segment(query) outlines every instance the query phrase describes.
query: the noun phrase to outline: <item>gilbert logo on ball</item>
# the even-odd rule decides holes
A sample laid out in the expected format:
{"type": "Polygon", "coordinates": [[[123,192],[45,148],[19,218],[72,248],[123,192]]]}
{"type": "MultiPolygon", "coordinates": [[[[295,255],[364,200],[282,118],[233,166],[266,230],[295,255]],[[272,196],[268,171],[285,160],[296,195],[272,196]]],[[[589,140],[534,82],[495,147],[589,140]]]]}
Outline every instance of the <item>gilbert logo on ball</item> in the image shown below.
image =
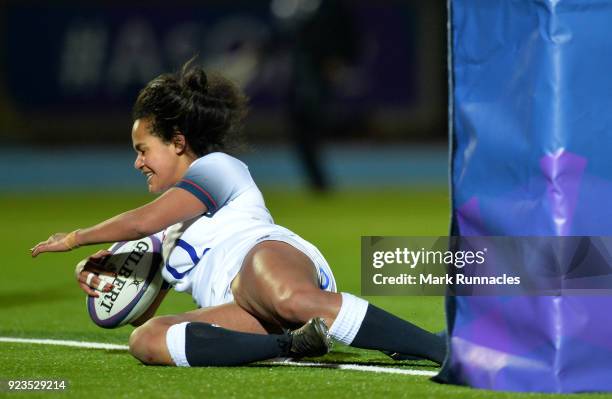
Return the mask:
{"type": "Polygon", "coordinates": [[[106,268],[117,273],[116,277],[100,275],[100,278],[112,284],[114,289],[107,293],[100,293],[99,297],[87,297],[87,303],[88,312],[93,322],[102,328],[115,328],[128,323],[138,318],[146,311],[157,296],[161,288],[163,280],[161,274],[162,265],[161,246],[160,240],[153,235],[139,240],[116,243],[109,249],[112,253],[104,264],[106,268]]]}

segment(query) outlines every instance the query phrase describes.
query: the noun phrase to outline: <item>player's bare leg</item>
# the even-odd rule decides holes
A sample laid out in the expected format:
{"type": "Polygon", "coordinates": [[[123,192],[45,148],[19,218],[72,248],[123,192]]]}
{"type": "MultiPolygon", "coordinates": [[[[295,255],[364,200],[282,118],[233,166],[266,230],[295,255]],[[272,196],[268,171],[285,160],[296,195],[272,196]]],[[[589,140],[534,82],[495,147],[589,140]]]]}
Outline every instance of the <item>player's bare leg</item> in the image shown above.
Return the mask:
{"type": "Polygon", "coordinates": [[[323,317],[328,326],[332,325],[341,305],[341,295],[321,290],[318,284],[318,278],[315,266],[307,256],[289,244],[279,241],[265,241],[255,246],[246,256],[241,271],[233,281],[231,287],[236,303],[259,318],[286,328],[295,328],[301,326],[314,317],[323,317]]]}
{"type": "Polygon", "coordinates": [[[446,345],[444,339],[437,336],[370,304],[366,301],[348,293],[331,293],[319,289],[314,265],[309,258],[300,251],[287,243],[276,241],[265,241],[255,246],[245,258],[242,269],[233,282],[231,287],[236,303],[260,319],[287,327],[303,324],[313,317],[323,317],[329,327],[329,335],[342,343],[361,348],[378,350],[422,357],[441,363],[446,355],[446,345]]]}
{"type": "Polygon", "coordinates": [[[130,337],[129,346],[130,353],[145,364],[174,365],[166,343],[166,333],[171,326],[184,322],[199,322],[217,325],[227,329],[242,332],[261,334],[267,334],[268,330],[259,320],[234,303],[230,303],[218,306],[200,309],[180,314],[154,317],[133,331],[130,337]]]}

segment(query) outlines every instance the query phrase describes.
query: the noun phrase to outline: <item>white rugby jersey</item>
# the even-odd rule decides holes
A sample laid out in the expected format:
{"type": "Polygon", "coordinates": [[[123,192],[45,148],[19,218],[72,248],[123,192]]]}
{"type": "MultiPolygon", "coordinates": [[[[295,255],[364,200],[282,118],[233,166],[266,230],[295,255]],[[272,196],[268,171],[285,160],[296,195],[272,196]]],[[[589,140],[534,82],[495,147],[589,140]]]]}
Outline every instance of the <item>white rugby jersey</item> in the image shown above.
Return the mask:
{"type": "Polygon", "coordinates": [[[280,229],[292,234],[287,230],[274,224],[273,220],[265,205],[263,197],[253,180],[246,165],[239,160],[224,153],[216,152],[202,157],[193,162],[183,178],[176,186],[192,193],[207,206],[208,212],[203,216],[168,227],[164,232],[162,252],[165,264],[162,275],[177,291],[192,293],[197,304],[202,307],[218,304],[221,298],[226,296],[229,284],[241,266],[242,259],[254,241],[280,229]],[[242,255],[236,258],[233,254],[242,255]]]}

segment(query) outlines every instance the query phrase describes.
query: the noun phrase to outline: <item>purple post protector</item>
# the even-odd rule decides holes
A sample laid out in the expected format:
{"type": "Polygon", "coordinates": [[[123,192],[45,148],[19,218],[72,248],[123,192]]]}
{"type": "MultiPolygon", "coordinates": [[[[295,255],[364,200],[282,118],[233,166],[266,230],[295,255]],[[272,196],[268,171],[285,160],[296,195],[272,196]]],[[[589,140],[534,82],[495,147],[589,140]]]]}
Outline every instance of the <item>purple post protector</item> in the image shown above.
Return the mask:
{"type": "MultiPolygon", "coordinates": [[[[612,38],[609,28],[612,17],[612,3],[595,0],[449,0],[450,119],[452,147],[451,174],[453,215],[451,234],[461,236],[585,236],[593,242],[600,236],[612,236],[612,111],[612,51],[612,38]]],[[[565,295],[556,296],[446,297],[450,351],[437,380],[491,390],[562,393],[612,390],[612,296],[565,295]]],[[[612,256],[603,251],[603,256],[610,266],[612,256]]],[[[581,255],[577,251],[563,256],[581,255]]]]}

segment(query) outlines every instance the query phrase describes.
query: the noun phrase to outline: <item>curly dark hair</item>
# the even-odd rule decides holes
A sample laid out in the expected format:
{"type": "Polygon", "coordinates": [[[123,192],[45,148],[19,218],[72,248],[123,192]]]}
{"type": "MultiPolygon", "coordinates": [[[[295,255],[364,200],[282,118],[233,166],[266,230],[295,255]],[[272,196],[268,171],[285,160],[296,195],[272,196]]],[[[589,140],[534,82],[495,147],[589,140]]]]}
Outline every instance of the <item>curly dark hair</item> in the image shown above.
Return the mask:
{"type": "Polygon", "coordinates": [[[168,143],[179,132],[184,135],[190,149],[199,157],[212,152],[234,150],[240,147],[240,135],[242,128],[242,122],[247,112],[247,97],[234,83],[216,73],[207,74],[201,67],[193,65],[191,59],[182,68],[180,72],[171,74],[162,74],[151,81],[141,90],[133,107],[132,119],[151,118],[152,133],[168,143]]]}

